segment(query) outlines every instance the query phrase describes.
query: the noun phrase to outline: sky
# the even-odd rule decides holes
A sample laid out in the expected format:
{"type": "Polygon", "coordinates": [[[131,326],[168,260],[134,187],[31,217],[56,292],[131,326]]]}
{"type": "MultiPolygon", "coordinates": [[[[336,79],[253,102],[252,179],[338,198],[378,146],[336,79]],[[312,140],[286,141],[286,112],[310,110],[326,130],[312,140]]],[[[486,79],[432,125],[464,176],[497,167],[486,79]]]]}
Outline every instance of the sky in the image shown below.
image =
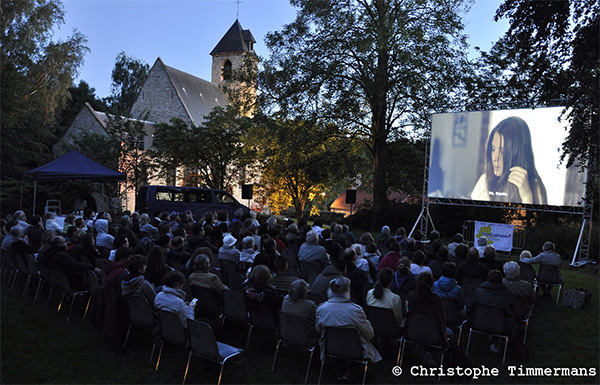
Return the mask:
{"type": "MultiPolygon", "coordinates": [[[[111,74],[117,54],[121,51],[152,66],[159,56],[167,65],[207,80],[211,78],[211,58],[209,54],[238,17],[243,29],[250,29],[256,40],[255,50],[260,57],[268,57],[269,53],[264,43],[264,37],[268,32],[280,30],[282,26],[294,20],[296,11],[287,0],[63,0],[65,23],[55,30],[55,39],[63,40],[76,29],[87,37],[90,51],[85,55],[84,64],[76,81],[84,80],[95,89],[97,97],[106,97],[110,94],[111,74]]],[[[494,22],[493,17],[502,0],[475,0],[469,12],[464,16],[465,32],[469,37],[469,44],[487,50],[508,28],[507,21],[494,22]]]]}

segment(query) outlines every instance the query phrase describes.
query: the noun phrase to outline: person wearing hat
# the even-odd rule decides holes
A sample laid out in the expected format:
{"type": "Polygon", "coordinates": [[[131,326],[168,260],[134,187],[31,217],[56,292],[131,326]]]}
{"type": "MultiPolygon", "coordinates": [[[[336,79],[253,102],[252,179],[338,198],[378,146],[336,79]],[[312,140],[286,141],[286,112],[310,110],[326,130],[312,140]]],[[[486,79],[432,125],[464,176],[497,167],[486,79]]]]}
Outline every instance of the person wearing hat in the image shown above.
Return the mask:
{"type": "Polygon", "coordinates": [[[231,235],[228,235],[223,238],[223,245],[218,251],[218,258],[221,260],[229,260],[237,264],[240,259],[240,252],[235,246],[237,242],[237,239],[231,235]]]}
{"type": "MultiPolygon", "coordinates": [[[[379,362],[382,358],[378,351],[370,341],[374,336],[374,330],[365,313],[362,307],[350,300],[350,279],[343,276],[339,276],[330,281],[328,295],[329,299],[318,307],[316,313],[316,331],[321,334],[320,346],[321,348],[321,359],[323,359],[325,348],[325,329],[328,327],[352,327],[357,329],[359,333],[364,356],[372,362],[379,362]]],[[[348,380],[351,378],[346,366],[338,366],[338,378],[348,380]]]]}

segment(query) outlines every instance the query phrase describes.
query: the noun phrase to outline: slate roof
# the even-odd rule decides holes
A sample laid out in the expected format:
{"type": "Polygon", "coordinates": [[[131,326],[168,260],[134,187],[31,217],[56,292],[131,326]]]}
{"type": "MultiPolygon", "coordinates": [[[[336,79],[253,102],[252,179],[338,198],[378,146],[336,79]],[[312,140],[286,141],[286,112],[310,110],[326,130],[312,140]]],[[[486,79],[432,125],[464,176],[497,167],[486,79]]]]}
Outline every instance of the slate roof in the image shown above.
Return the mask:
{"type": "Polygon", "coordinates": [[[257,43],[250,30],[244,30],[237,19],[234,23],[215,47],[209,55],[215,55],[223,53],[232,53],[253,52],[249,43],[257,43]]]}
{"type": "Polygon", "coordinates": [[[220,106],[225,107],[228,103],[226,95],[222,92],[217,84],[202,79],[164,64],[160,58],[158,58],[162,64],[187,113],[193,124],[198,125],[204,120],[204,116],[209,114],[215,106],[220,106]]]}

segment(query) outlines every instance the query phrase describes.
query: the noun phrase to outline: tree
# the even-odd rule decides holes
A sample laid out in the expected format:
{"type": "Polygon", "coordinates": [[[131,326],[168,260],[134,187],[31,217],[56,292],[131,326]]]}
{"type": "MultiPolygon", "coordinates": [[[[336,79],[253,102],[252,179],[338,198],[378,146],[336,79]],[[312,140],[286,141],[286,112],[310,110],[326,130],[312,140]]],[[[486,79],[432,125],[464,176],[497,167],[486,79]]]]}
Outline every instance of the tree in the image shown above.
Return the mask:
{"type": "Polygon", "coordinates": [[[94,88],[90,87],[88,83],[83,80],[81,80],[77,86],[73,86],[68,89],[70,96],[69,101],[61,113],[60,120],[58,123],[59,127],[62,132],[59,132],[59,136],[70,126],[76,116],[86,104],[84,103],[89,103],[94,110],[103,112],[107,110],[106,104],[101,100],[96,97],[94,88]]]}
{"type": "Polygon", "coordinates": [[[66,41],[51,41],[54,27],[64,22],[62,6],[58,0],[2,0],[1,5],[1,16],[2,34],[0,38],[0,98],[2,121],[1,139],[2,179],[20,177],[23,171],[38,166],[51,158],[50,147],[56,134],[57,124],[57,117],[69,98],[68,90],[71,86],[87,50],[85,37],[76,31],[66,41]]]}
{"type": "Polygon", "coordinates": [[[256,158],[261,170],[261,176],[258,193],[274,212],[278,213],[291,206],[295,209],[297,219],[303,217],[306,207],[321,193],[327,190],[329,186],[355,173],[359,151],[358,146],[345,136],[341,134],[339,129],[333,124],[324,125],[298,118],[294,120],[279,119],[258,115],[255,119],[255,124],[244,141],[244,145],[255,150],[256,158]]]}
{"type": "Polygon", "coordinates": [[[460,14],[464,6],[463,1],[425,0],[356,0],[342,1],[320,0],[290,0],[299,9],[295,21],[283,27],[281,31],[268,34],[266,39],[271,55],[261,76],[262,102],[292,117],[301,116],[333,123],[363,140],[371,152],[373,160],[374,224],[383,211],[386,201],[386,147],[391,133],[407,130],[423,133],[431,113],[449,110],[460,101],[460,86],[467,63],[465,38],[459,33],[462,29],[460,14]]]}
{"type": "Polygon", "coordinates": [[[110,108],[110,112],[116,115],[123,116],[129,116],[130,111],[138,96],[148,75],[149,69],[149,65],[140,60],[125,54],[122,50],[117,56],[115,60],[115,64],[112,73],[111,95],[105,99],[110,108]]]}
{"type": "Polygon", "coordinates": [[[230,189],[235,182],[234,178],[239,169],[247,163],[244,161],[247,151],[243,151],[242,136],[249,125],[249,119],[245,117],[240,117],[235,108],[229,106],[224,108],[216,107],[206,116],[204,121],[198,126],[193,125],[189,126],[181,119],[171,119],[170,124],[166,123],[157,124],[155,129],[151,154],[154,157],[159,176],[166,177],[174,183],[174,171],[178,168],[184,168],[184,184],[222,189],[230,189]]]}

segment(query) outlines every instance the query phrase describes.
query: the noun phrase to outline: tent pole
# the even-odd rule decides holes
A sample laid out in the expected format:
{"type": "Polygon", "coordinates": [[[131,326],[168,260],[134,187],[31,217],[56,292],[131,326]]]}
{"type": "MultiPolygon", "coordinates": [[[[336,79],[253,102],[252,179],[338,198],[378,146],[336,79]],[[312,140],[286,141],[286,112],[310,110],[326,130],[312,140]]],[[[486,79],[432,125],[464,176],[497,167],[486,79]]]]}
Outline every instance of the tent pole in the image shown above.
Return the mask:
{"type": "Polygon", "coordinates": [[[37,186],[37,180],[34,180],[34,195],[33,206],[32,215],[35,215],[36,206],[36,202],[37,186]]]}

